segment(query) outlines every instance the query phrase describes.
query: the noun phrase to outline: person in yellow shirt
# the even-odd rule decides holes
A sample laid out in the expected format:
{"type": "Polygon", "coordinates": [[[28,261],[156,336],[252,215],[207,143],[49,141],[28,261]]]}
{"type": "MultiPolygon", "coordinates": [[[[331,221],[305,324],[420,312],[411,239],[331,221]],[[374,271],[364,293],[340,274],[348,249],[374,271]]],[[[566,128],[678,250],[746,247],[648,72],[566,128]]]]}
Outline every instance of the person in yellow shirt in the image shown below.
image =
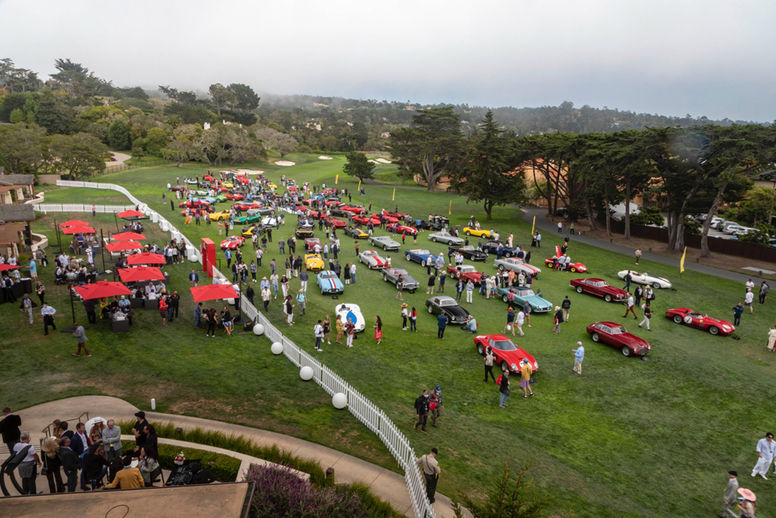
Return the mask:
{"type": "Polygon", "coordinates": [[[526,399],[533,396],[534,394],[530,386],[530,381],[532,373],[532,368],[530,364],[526,358],[521,361],[520,373],[521,371],[521,378],[520,385],[523,390],[524,394],[523,398],[526,399]]]}
{"type": "Polygon", "coordinates": [[[117,487],[120,489],[131,489],[142,488],[145,484],[140,471],[137,466],[139,462],[137,459],[133,459],[128,456],[124,461],[124,469],[123,469],[117,473],[112,483],[104,486],[103,489],[112,489],[117,487]]]}

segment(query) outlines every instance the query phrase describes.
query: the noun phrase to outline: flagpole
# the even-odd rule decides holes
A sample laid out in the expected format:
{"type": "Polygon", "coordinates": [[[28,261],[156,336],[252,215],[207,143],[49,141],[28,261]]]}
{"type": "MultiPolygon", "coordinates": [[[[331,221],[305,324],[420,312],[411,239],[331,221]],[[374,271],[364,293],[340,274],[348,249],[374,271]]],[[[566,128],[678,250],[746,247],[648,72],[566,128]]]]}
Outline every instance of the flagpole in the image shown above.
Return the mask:
{"type": "Polygon", "coordinates": [[[535,230],[536,217],[534,214],[533,218],[531,234],[532,235],[534,234],[535,230]]]}

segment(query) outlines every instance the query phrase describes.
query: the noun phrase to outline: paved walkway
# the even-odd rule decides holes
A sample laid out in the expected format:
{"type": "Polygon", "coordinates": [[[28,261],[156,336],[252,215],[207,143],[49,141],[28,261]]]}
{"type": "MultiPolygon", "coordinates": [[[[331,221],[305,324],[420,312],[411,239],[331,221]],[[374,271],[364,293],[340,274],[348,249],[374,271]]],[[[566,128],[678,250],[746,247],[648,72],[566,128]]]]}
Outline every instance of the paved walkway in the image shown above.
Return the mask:
{"type": "MultiPolygon", "coordinates": [[[[530,223],[536,215],[536,226],[544,232],[542,241],[549,245],[552,237],[557,235],[557,223],[550,221],[546,218],[546,208],[525,208],[523,212],[523,219],[530,223]]],[[[685,269],[743,283],[749,278],[755,276],[737,273],[706,265],[692,262],[685,262],[685,269]]],[[[594,238],[576,234],[571,236],[571,240],[587,244],[599,248],[619,253],[633,257],[634,248],[608,242],[594,238]]],[[[649,260],[676,267],[678,272],[679,266],[678,259],[661,255],[653,252],[643,252],[642,259],[649,260]]],[[[565,229],[562,235],[567,236],[569,231],[565,229]]],[[[547,253],[551,255],[552,251],[547,253]]]]}
{"type": "MultiPolygon", "coordinates": [[[[407,516],[413,516],[409,495],[402,475],[330,448],[314,443],[277,433],[213,420],[146,411],[146,418],[152,423],[167,422],[184,429],[199,428],[208,431],[220,432],[229,435],[239,435],[260,446],[275,446],[301,458],[318,462],[324,470],[330,467],[334,467],[336,480],[341,483],[360,483],[368,486],[375,495],[388,502],[397,510],[407,516]]],[[[138,409],[122,399],[105,396],[83,396],[54,401],[21,410],[13,409],[21,417],[23,424],[22,429],[30,432],[35,446],[39,444],[38,438],[43,436],[42,431],[56,418],[63,420],[77,419],[83,412],[88,412],[90,418],[97,417],[112,418],[118,421],[134,420],[134,414],[138,409]]],[[[438,493],[434,508],[437,517],[447,518],[454,516],[450,499],[438,493]]],[[[38,491],[46,491],[48,487],[45,477],[38,479],[38,491]]],[[[8,454],[3,450],[0,454],[0,463],[8,454]]]]}

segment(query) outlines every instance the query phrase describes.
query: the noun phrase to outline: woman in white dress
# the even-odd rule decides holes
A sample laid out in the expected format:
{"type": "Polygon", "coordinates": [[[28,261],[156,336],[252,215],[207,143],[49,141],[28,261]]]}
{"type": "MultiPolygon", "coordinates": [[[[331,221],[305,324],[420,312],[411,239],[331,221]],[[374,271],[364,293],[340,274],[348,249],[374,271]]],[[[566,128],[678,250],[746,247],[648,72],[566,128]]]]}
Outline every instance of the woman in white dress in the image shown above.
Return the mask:
{"type": "Polygon", "coordinates": [[[776,348],[776,324],[774,327],[769,330],[767,347],[769,351],[773,352],[776,348]]]}

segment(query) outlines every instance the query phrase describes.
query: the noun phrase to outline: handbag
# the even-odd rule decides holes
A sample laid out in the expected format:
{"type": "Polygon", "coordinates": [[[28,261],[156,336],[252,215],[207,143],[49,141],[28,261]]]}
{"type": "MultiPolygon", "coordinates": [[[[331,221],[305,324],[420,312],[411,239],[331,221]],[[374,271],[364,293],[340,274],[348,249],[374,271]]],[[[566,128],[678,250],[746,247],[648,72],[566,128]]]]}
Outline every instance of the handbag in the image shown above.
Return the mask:
{"type": "Polygon", "coordinates": [[[23,462],[19,464],[18,468],[18,472],[21,478],[32,478],[34,475],[36,462],[32,461],[26,461],[28,462],[23,462]]]}

